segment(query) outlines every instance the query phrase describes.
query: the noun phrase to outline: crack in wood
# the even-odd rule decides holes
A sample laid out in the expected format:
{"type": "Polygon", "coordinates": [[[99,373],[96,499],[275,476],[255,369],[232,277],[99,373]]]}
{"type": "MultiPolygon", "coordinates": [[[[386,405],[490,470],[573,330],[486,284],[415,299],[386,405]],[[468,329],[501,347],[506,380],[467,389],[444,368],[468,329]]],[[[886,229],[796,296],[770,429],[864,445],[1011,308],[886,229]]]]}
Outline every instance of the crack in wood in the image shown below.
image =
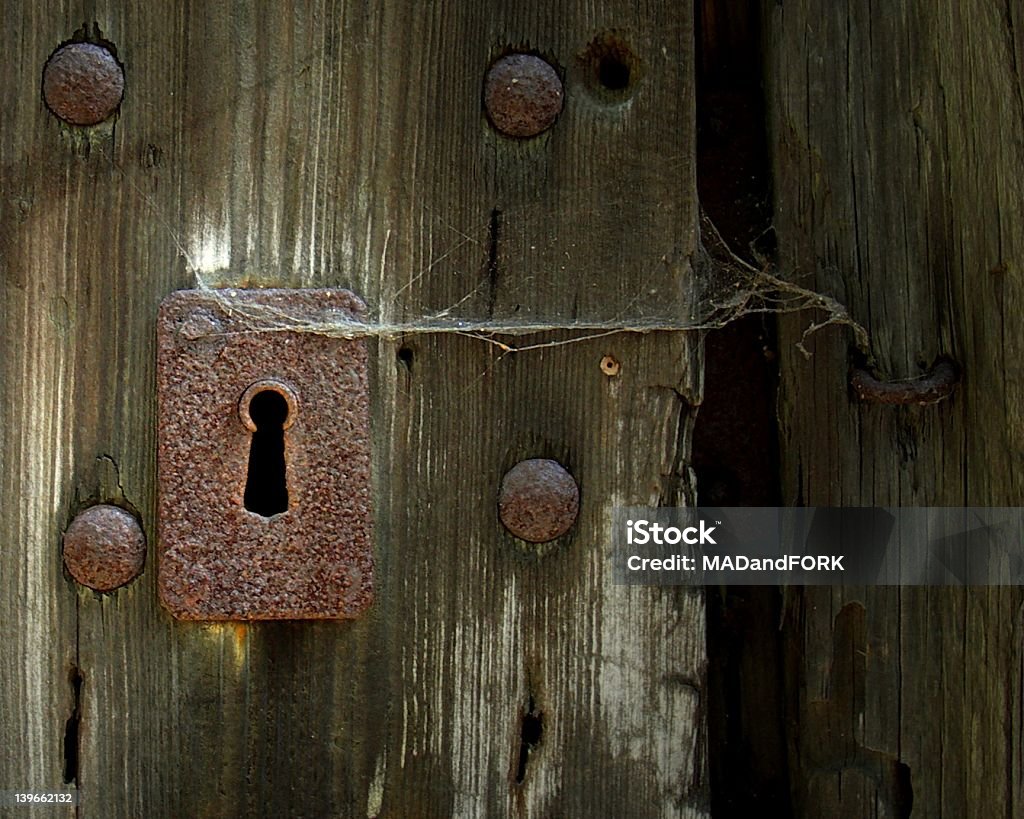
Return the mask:
{"type": "Polygon", "coordinates": [[[520,734],[521,742],[519,750],[515,781],[516,785],[522,785],[526,778],[530,754],[541,744],[544,730],[544,714],[537,706],[532,692],[520,720],[520,734]]]}
{"type": "Polygon", "coordinates": [[[494,207],[490,214],[489,229],[487,272],[489,285],[488,306],[488,316],[493,317],[497,299],[498,284],[500,275],[499,266],[499,246],[502,222],[502,211],[494,207]]]}
{"type": "Polygon", "coordinates": [[[63,748],[64,768],[63,779],[65,784],[77,783],[80,758],[80,735],[82,687],[84,678],[78,666],[73,666],[69,678],[72,691],[72,711],[65,723],[63,748]]]}

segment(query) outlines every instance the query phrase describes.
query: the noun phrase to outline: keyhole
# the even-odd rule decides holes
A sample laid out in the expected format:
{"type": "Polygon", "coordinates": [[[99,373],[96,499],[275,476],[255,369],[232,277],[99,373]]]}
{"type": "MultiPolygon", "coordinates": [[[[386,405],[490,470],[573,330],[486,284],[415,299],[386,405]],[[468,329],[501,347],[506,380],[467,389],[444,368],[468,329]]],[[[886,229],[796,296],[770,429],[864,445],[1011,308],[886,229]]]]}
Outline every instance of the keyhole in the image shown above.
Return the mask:
{"type": "Polygon", "coordinates": [[[289,413],[289,403],[280,392],[270,389],[264,389],[253,395],[248,405],[248,413],[255,428],[252,433],[246,486],[244,496],[244,508],[265,517],[270,517],[288,510],[288,494],[285,470],[284,429],[289,413]]]}

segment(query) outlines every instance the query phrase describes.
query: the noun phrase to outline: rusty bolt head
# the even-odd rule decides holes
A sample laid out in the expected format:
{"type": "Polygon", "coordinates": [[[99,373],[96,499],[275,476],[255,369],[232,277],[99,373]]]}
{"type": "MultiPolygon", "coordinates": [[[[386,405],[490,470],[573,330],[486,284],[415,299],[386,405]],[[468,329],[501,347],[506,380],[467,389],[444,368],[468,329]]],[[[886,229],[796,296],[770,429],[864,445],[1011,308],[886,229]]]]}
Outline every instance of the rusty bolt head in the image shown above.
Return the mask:
{"type": "Polygon", "coordinates": [[[122,68],[110,51],[99,45],[84,42],[69,44],[59,48],[48,59],[43,71],[43,98],[49,110],[59,118],[74,125],[84,126],[95,125],[107,119],[116,111],[122,100],[124,89],[124,76],[122,68]]]}
{"type": "Polygon", "coordinates": [[[500,520],[513,535],[528,542],[543,543],[554,539],[566,533],[576,520],[579,507],[579,489],[573,477],[557,462],[547,459],[529,459],[519,463],[507,472],[502,481],[498,503],[500,520]]]}
{"type": "Polygon", "coordinates": [[[527,54],[511,54],[500,59],[492,65],[485,80],[484,103],[488,115],[495,128],[507,136],[523,138],[536,136],[552,126],[563,108],[563,86],[554,68],[542,58],[527,54]]]}
{"type": "Polygon", "coordinates": [[[100,592],[109,592],[132,581],[141,574],[145,560],[146,547],[144,534],[135,518],[125,510],[112,505],[101,504],[89,508],[77,515],[64,534],[63,541],[64,562],[73,578],[79,583],[100,592]]]}

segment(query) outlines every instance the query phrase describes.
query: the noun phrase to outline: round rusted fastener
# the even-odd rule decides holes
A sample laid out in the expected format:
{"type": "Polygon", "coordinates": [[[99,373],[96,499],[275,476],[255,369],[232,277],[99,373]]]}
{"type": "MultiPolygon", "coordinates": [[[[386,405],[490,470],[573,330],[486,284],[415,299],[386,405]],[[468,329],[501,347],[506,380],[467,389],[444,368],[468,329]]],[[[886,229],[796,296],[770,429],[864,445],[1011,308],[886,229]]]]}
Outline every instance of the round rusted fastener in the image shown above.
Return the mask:
{"type": "Polygon", "coordinates": [[[98,124],[111,116],[121,103],[124,91],[124,73],[113,54],[103,46],[84,42],[68,44],[57,49],[48,59],[43,72],[43,98],[49,110],[59,118],[74,125],[85,126],[98,124]]]}
{"type": "Polygon", "coordinates": [[[72,577],[79,583],[100,592],[109,592],[130,582],[140,575],[144,567],[146,550],[145,536],[133,515],[114,505],[100,504],[89,508],[77,515],[63,535],[63,555],[65,564],[72,577]]]}
{"type": "Polygon", "coordinates": [[[600,365],[602,372],[609,377],[613,377],[618,375],[620,370],[620,364],[614,356],[610,355],[605,355],[601,360],[600,365]]]}
{"type": "Polygon", "coordinates": [[[579,506],[579,489],[573,477],[557,462],[549,459],[529,459],[519,463],[507,472],[502,481],[498,501],[500,519],[506,528],[517,537],[528,542],[542,543],[555,539],[568,531],[577,518],[579,506]]]}
{"type": "Polygon", "coordinates": [[[522,138],[533,137],[548,129],[555,122],[563,107],[563,86],[554,68],[542,58],[527,54],[512,54],[496,60],[487,73],[484,89],[484,103],[489,119],[496,129],[507,136],[522,138]]]}

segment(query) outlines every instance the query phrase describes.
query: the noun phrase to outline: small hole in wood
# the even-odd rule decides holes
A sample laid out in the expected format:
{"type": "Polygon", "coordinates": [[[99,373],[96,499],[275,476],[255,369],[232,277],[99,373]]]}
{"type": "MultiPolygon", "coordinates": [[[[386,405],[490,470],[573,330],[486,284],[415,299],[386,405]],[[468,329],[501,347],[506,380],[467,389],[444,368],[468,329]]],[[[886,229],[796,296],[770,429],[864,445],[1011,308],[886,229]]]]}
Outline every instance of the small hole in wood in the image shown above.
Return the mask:
{"type": "Polygon", "coordinates": [[[407,370],[411,371],[414,359],[414,353],[412,349],[408,347],[403,347],[398,350],[397,356],[398,360],[407,370]]]}
{"type": "Polygon", "coordinates": [[[630,67],[616,57],[609,55],[600,60],[598,68],[598,80],[603,87],[612,91],[620,91],[629,87],[631,74],[630,67]]]}
{"type": "Polygon", "coordinates": [[[634,92],[644,73],[644,64],[622,35],[614,31],[607,31],[595,37],[577,57],[578,63],[583,72],[583,78],[593,97],[598,101],[605,104],[618,105],[628,100],[634,92]]]}

